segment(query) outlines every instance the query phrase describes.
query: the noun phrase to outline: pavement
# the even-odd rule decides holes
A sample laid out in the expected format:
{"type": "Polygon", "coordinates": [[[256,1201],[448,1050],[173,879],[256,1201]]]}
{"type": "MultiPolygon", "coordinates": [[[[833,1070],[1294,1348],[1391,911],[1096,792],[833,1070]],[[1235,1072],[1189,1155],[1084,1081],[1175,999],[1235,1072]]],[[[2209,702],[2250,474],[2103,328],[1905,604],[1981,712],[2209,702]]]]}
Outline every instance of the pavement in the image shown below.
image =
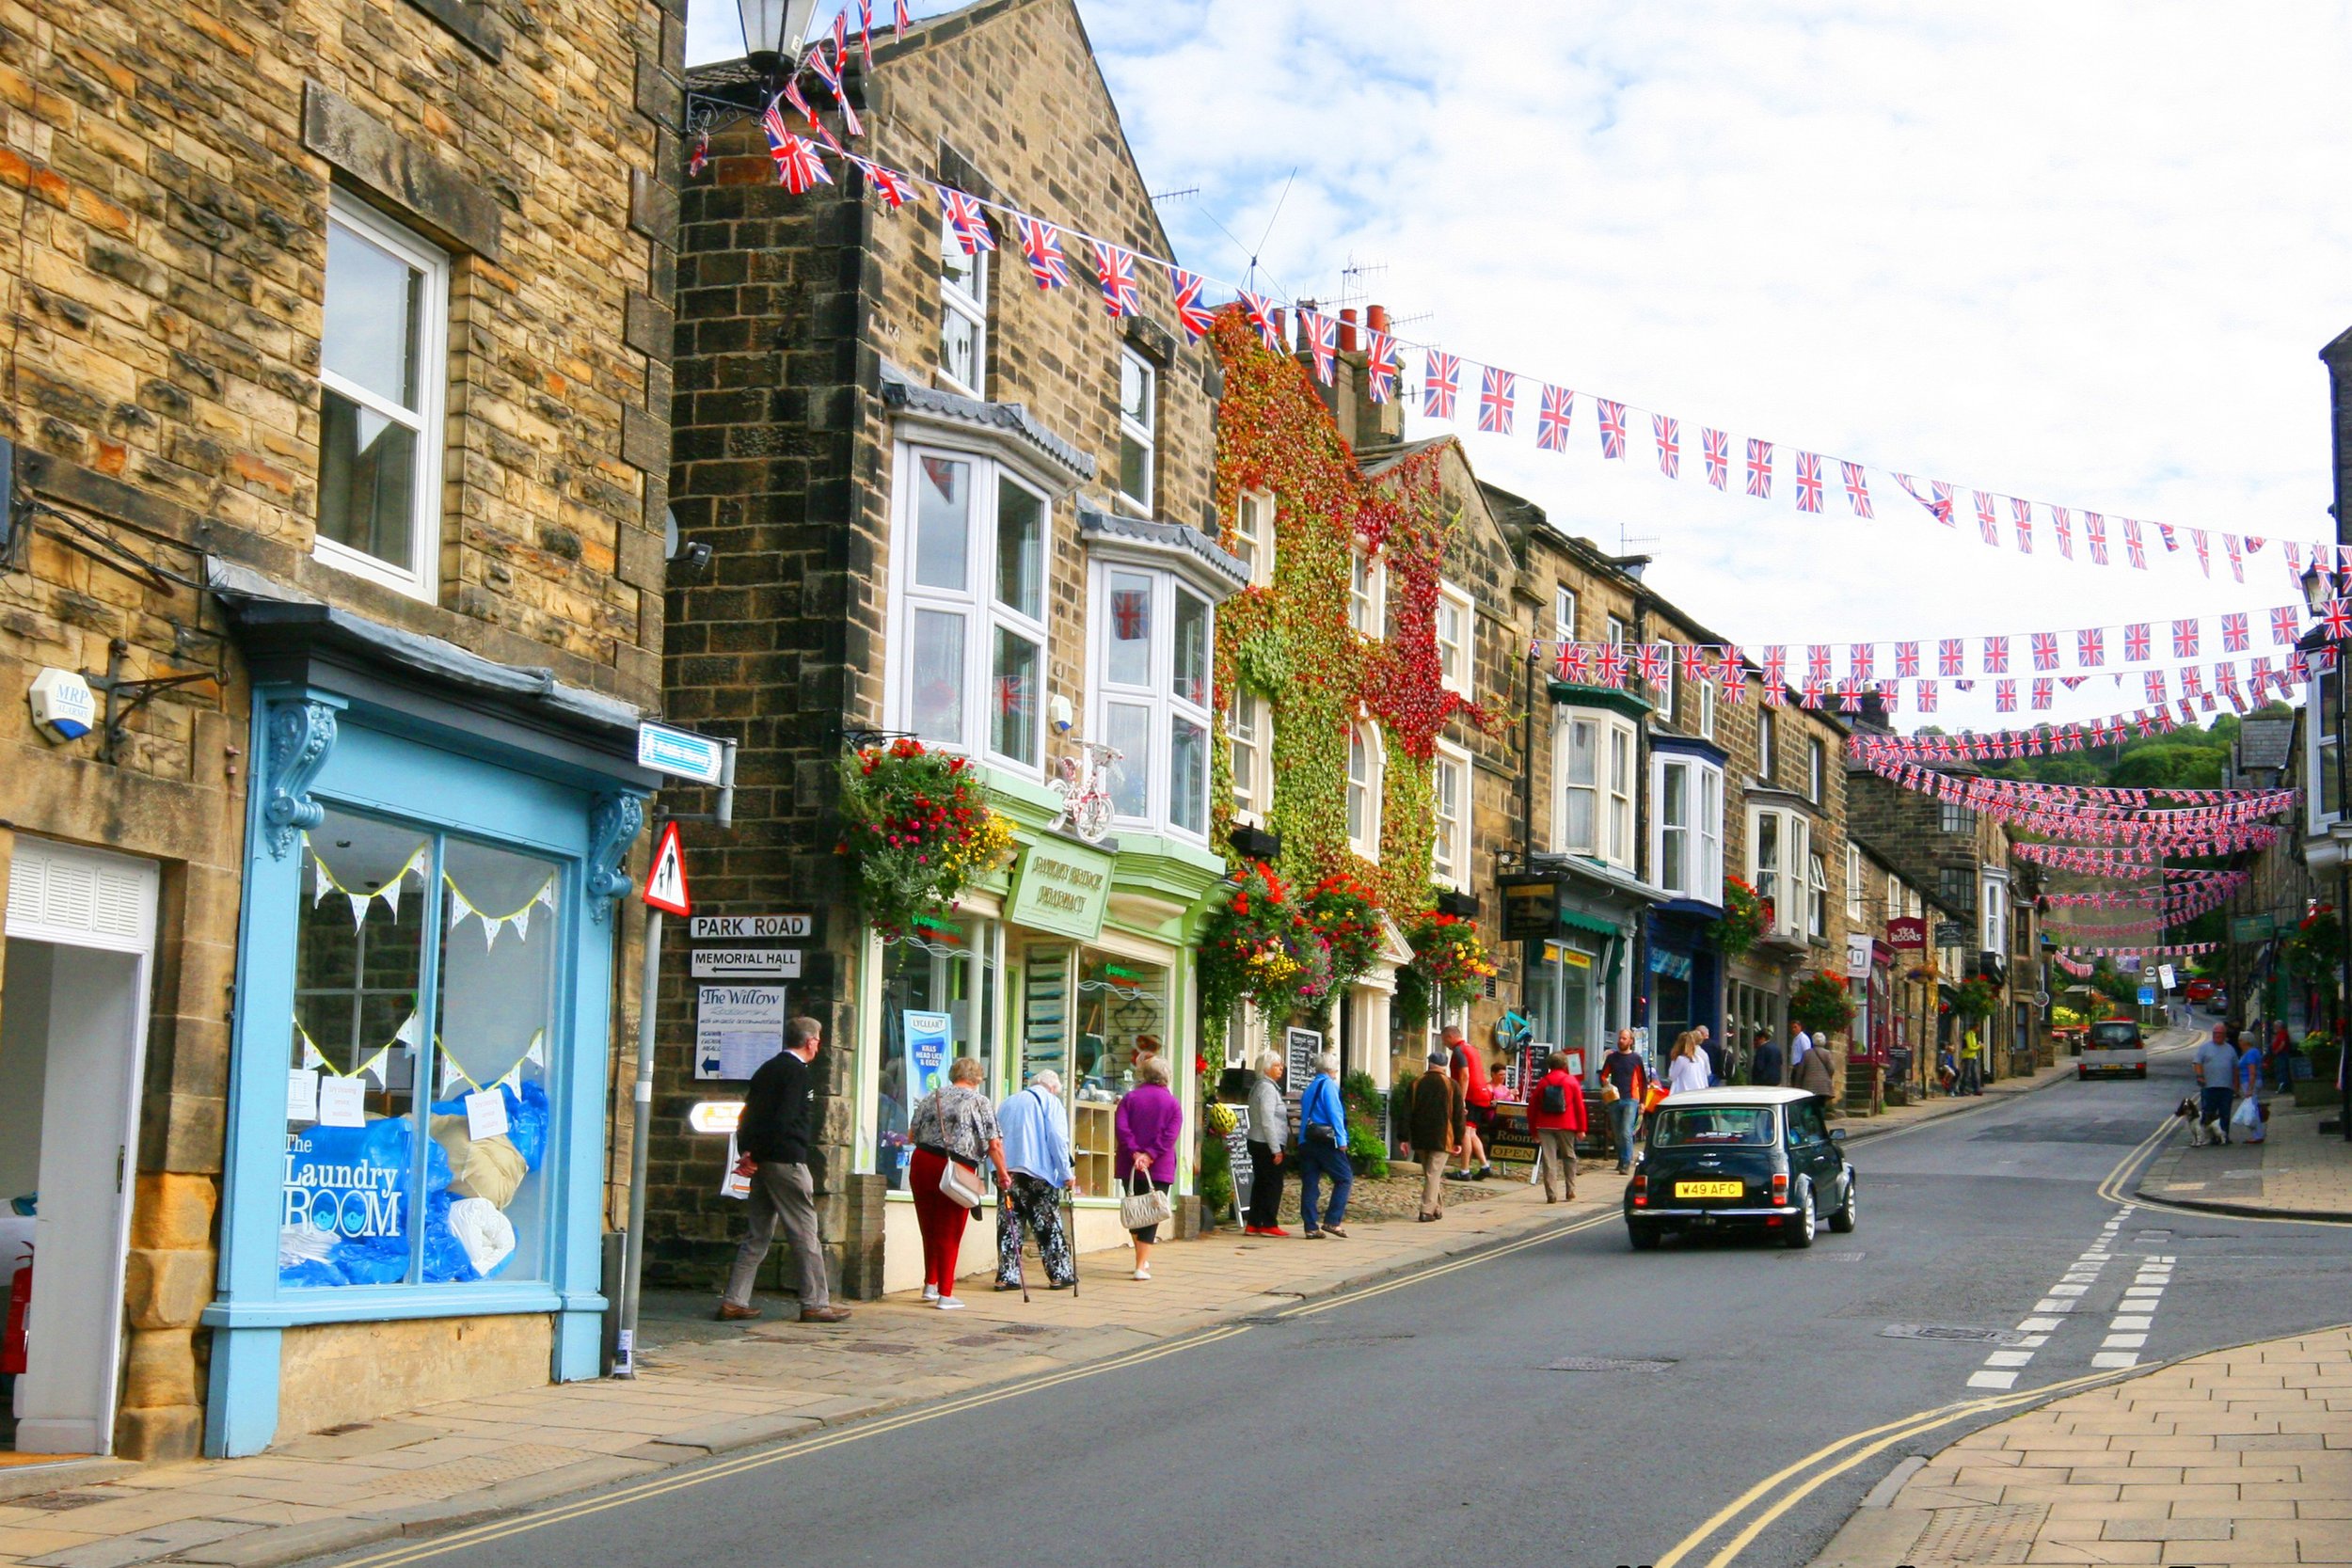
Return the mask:
{"type": "Polygon", "coordinates": [[[2335,1132],[2320,1133],[2320,1121],[2335,1117],[2335,1108],[2297,1108],[2289,1098],[2265,1099],[2271,1111],[2264,1141],[2191,1148],[2185,1126],[2171,1132],[2142,1172],[2135,1196],[2170,1206],[2227,1214],[2275,1215],[2352,1224],[2352,1143],[2335,1132]]]}

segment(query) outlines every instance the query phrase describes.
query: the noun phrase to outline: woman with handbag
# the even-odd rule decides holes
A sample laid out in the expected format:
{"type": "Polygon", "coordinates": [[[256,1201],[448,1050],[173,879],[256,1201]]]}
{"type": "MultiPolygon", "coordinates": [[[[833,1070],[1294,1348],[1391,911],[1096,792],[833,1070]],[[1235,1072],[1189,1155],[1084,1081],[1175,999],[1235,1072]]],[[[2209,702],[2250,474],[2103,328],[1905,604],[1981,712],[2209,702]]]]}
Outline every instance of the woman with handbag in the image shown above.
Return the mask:
{"type": "Polygon", "coordinates": [[[983,1065],[975,1057],[959,1057],[948,1068],[947,1081],[917,1103],[908,1121],[908,1135],[914,1148],[909,1165],[909,1182],[923,1243],[925,1269],[923,1299],[944,1310],[961,1309],[964,1304],[954,1296],[958,1255],[964,1228],[974,1218],[987,1189],[979,1169],[984,1159],[993,1164],[1000,1192],[1009,1193],[1012,1186],[993,1106],[977,1086],[984,1078],[983,1065]]]}
{"type": "Polygon", "coordinates": [[[1135,1279],[1150,1280],[1150,1250],[1157,1240],[1159,1224],[1172,1217],[1172,1203],[1168,1196],[1175,1182],[1183,1117],[1181,1105],[1169,1089],[1168,1069],[1157,1056],[1137,1058],[1134,1066],[1138,1084],[1120,1099],[1115,1116],[1115,1175],[1120,1183],[1122,1226],[1131,1232],[1136,1253],[1135,1279]]]}

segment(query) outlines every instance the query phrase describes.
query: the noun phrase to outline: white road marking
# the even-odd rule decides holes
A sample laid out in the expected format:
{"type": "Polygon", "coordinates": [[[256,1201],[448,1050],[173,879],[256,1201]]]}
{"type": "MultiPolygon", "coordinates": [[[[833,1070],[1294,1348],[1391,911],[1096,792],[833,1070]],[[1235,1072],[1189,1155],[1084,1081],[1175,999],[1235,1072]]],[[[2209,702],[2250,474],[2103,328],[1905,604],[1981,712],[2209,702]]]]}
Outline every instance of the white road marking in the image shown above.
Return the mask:
{"type": "Polygon", "coordinates": [[[2148,1315],[2121,1314],[2112,1318],[2110,1327],[2119,1330],[2146,1330],[2152,1325],[2153,1318],[2148,1315]]]}
{"type": "Polygon", "coordinates": [[[2134,1354],[2120,1352],[2101,1352],[2093,1354],[2091,1364],[2095,1369],[2106,1370],[2124,1369],[2137,1365],[2140,1357],[2134,1354]]]}
{"type": "Polygon", "coordinates": [[[2017,1332],[2032,1334],[2045,1334],[2062,1326],[2063,1320],[2056,1317],[2030,1317],[2017,1323],[2017,1332]]]}
{"type": "Polygon", "coordinates": [[[2143,1333],[2118,1333],[2108,1335],[2102,1342],[2102,1350],[2137,1350],[2144,1347],[2150,1336],[2143,1333]]]}
{"type": "Polygon", "coordinates": [[[1993,1368],[2022,1368],[2031,1361],[2033,1353],[2029,1350],[2007,1350],[1993,1352],[1987,1355],[1984,1365],[1993,1368]]]}
{"type": "Polygon", "coordinates": [[[1972,1374],[1967,1381],[1967,1386],[1973,1387],[2006,1389],[2013,1387],[2019,1375],[2015,1370],[1996,1371],[1980,1370],[1972,1374]]]}

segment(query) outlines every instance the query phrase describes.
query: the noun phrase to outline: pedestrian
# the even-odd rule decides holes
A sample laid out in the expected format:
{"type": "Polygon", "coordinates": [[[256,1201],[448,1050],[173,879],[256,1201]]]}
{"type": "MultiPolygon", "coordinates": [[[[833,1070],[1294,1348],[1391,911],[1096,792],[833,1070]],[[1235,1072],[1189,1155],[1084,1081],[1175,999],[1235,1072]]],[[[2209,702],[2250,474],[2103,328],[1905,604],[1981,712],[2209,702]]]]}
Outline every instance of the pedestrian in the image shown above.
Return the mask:
{"type": "Polygon", "coordinates": [[[918,1101],[909,1119],[909,1136],[915,1148],[909,1164],[909,1184],[923,1244],[925,1277],[922,1299],[943,1310],[961,1310],[964,1304],[954,1295],[959,1253],[965,1227],[978,1217],[977,1205],[966,1206],[946,1193],[942,1185],[953,1166],[960,1186],[977,1192],[982,1160],[993,1164],[1000,1193],[1012,1190],[993,1106],[978,1087],[985,1071],[978,1058],[958,1057],[949,1066],[946,1082],[918,1101]]]}
{"type": "Polygon", "coordinates": [[[1780,1086],[1782,1080],[1783,1068],[1781,1053],[1769,1029],[1760,1027],[1755,1031],[1749,1076],[1752,1085],[1761,1086],[1780,1086]]]}
{"type": "Polygon", "coordinates": [[[1537,1140],[1537,1163],[1547,1203],[1572,1201],[1576,1198],[1577,1140],[1588,1128],[1582,1086],[1569,1072],[1567,1054],[1555,1051],[1545,1059],[1546,1071],[1530,1091],[1527,1103],[1530,1126],[1537,1140]]]}
{"type": "Polygon", "coordinates": [[[1794,1087],[1819,1097],[1826,1101],[1834,1100],[1836,1089],[1835,1064],[1830,1050],[1817,1041],[1798,1067],[1793,1083],[1794,1087]]]}
{"type": "Polygon", "coordinates": [[[2274,1093],[2283,1096],[2292,1092],[2290,1063],[2291,1042],[2286,1024],[2282,1021],[2275,1023],[2268,1044],[2267,1058],[2271,1071],[2271,1081],[2274,1093]]]}
{"type": "Polygon", "coordinates": [[[1491,1134],[1495,1121],[1493,1083],[1482,1055],[1468,1047],[1463,1030],[1458,1025],[1446,1025],[1441,1037],[1449,1056],[1449,1069],[1459,1089],[1464,1108],[1465,1130],[1461,1141],[1461,1164],[1456,1173],[1461,1180],[1486,1180],[1492,1175],[1485,1139],[1491,1134]]]}
{"type": "Polygon", "coordinates": [[[1329,1236],[1344,1239],[1343,1219],[1354,1177],[1348,1151],[1349,1137],[1343,1104],[1338,1085],[1340,1063],[1337,1052],[1324,1052],[1317,1059],[1317,1074],[1304,1092],[1299,1112],[1302,1217],[1305,1237],[1312,1239],[1329,1236]],[[1327,1179],[1332,1184],[1328,1210],[1317,1214],[1322,1183],[1327,1179]]]}
{"type": "Polygon", "coordinates": [[[1282,1162],[1288,1140],[1287,1106],[1280,1087],[1286,1066],[1280,1053],[1267,1049],[1257,1057],[1257,1076],[1248,1096],[1250,1125],[1248,1146],[1251,1161],[1250,1200],[1245,1221],[1245,1234],[1286,1238],[1290,1233],[1279,1224],[1283,1182],[1282,1162]]]}
{"type": "Polygon", "coordinates": [[[1983,1092],[1981,1074],[1982,1044],[1975,1025],[1971,1023],[1964,1026],[1958,1056],[1958,1081],[1953,1091],[1955,1095],[1981,1096],[1983,1092]]]}
{"type": "Polygon", "coordinates": [[[1797,1069],[1813,1048],[1813,1038],[1801,1023],[1792,1027],[1788,1057],[1788,1068],[1792,1084],[1797,1069]]]}
{"type": "Polygon", "coordinates": [[[1709,1076],[1709,1086],[1718,1086],[1728,1083],[1724,1055],[1712,1039],[1711,1026],[1699,1024],[1692,1032],[1706,1061],[1709,1076]]]}
{"type": "Polygon", "coordinates": [[[1450,1075],[1451,1053],[1441,1045],[1426,1053],[1425,1071],[1414,1081],[1408,1110],[1406,1153],[1422,1165],[1422,1183],[1418,1220],[1431,1223],[1442,1217],[1443,1175],[1449,1156],[1461,1147],[1460,1090],[1450,1075]]]}
{"type": "Polygon", "coordinates": [[[2231,1143],[2229,1128],[2233,1103],[2237,1054],[2229,1042],[2227,1025],[2217,1022],[2212,1027],[2209,1038],[2198,1048],[2193,1064],[2196,1079],[2201,1086],[2199,1123],[2207,1142],[2231,1143]]]}
{"type": "Polygon", "coordinates": [[[762,1313],[751,1301],[755,1276],[780,1221],[793,1251],[800,1282],[800,1322],[838,1323],[851,1316],[849,1308],[832,1306],[812,1176],[818,1129],[818,1112],[809,1068],[821,1043],[822,1027],[814,1018],[795,1017],[787,1023],[784,1049],[753,1074],[739,1123],[738,1143],[751,1180],[749,1231],[739,1247],[716,1317],[721,1321],[756,1320],[762,1313]]]}
{"type": "Polygon", "coordinates": [[[2258,1025],[2242,1037],[2235,1076],[2235,1090],[2240,1104],[2233,1111],[2233,1120],[2246,1143],[2265,1142],[2265,1133],[2260,1099],[2264,1055],[2258,1025]]]}
{"type": "Polygon", "coordinates": [[[1635,1036],[1631,1028],[1618,1030],[1613,1050],[1605,1057],[1601,1067],[1603,1102],[1608,1115],[1619,1174],[1630,1173],[1634,1161],[1634,1146],[1649,1080],[1645,1063],[1634,1047],[1635,1036]]]}
{"type": "Polygon", "coordinates": [[[1052,1289],[1070,1289],[1075,1278],[1074,1265],[1061,1217],[1061,1194],[1075,1187],[1070,1128],[1059,1075],[1049,1068],[1034,1074],[1029,1085],[1003,1101],[995,1111],[1011,1187],[997,1210],[998,1291],[1022,1289],[1021,1253],[1025,1231],[1035,1240],[1052,1289]]]}
{"type": "MultiPolygon", "coordinates": [[[[1156,1056],[1137,1059],[1134,1067],[1137,1085],[1120,1099],[1114,1120],[1116,1160],[1113,1172],[1120,1180],[1121,1194],[1140,1193],[1146,1185],[1164,1193],[1171,1190],[1176,1180],[1183,1117],[1181,1105],[1169,1089],[1167,1065],[1156,1056]]],[[[1155,1223],[1131,1232],[1136,1256],[1134,1279],[1150,1280],[1150,1251],[1159,1237],[1155,1223]]]]}
{"type": "Polygon", "coordinates": [[[1704,1053],[1697,1031],[1687,1031],[1677,1037],[1668,1066],[1667,1077],[1669,1093],[1674,1094],[1708,1087],[1712,1077],[1709,1061],[1704,1053]]]}

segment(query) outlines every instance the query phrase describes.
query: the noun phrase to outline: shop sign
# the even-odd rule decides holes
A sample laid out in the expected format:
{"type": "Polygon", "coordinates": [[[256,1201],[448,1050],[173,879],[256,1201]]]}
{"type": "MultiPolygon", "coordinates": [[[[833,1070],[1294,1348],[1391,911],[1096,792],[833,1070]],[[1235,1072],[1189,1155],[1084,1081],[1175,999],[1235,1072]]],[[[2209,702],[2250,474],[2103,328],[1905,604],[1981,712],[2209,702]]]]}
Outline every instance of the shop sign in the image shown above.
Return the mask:
{"type": "Polygon", "coordinates": [[[1650,950],[1649,966],[1651,972],[1680,981],[1687,981],[1692,974],[1692,961],[1689,955],[1677,952],[1654,945],[1650,950]]]}
{"type": "Polygon", "coordinates": [[[298,1133],[291,1137],[284,1158],[282,1229],[309,1231],[343,1241],[401,1237],[403,1232],[402,1201],[407,1172],[404,1164],[385,1157],[386,1149],[361,1137],[339,1136],[342,1131],[298,1133]]]}
{"type": "Polygon", "coordinates": [[[2258,943],[2275,933],[2278,927],[2278,917],[2270,912],[2256,915],[2233,918],[2231,924],[2232,939],[2234,943],[2242,944],[2258,943]]]}
{"type": "Polygon", "coordinates": [[[1561,942],[1546,942],[1544,952],[1545,961],[1571,968],[1589,969],[1593,962],[1593,955],[1561,942]]]}
{"type": "Polygon", "coordinates": [[[1935,945],[1939,948],[1958,947],[1964,944],[1966,938],[1964,927],[1961,924],[1952,922],[1939,922],[1935,927],[1935,945]]]}
{"type": "Polygon", "coordinates": [[[740,978],[798,978],[802,973],[802,949],[754,948],[697,948],[691,954],[691,974],[695,976],[740,978]]]}
{"type": "Polygon", "coordinates": [[[1552,935],[1558,927],[1560,888],[1557,882],[1546,878],[1513,876],[1498,879],[1502,903],[1502,941],[1537,940],[1552,935]]]}
{"type": "Polygon", "coordinates": [[[688,778],[709,785],[723,782],[725,746],[722,740],[660,723],[642,722],[638,734],[638,765],[662,773],[688,778]]]}
{"type": "Polygon", "coordinates": [[[1849,933],[1846,973],[1848,978],[1864,978],[1870,974],[1873,964],[1873,939],[1866,933],[1849,933]]]}
{"type": "Polygon", "coordinates": [[[1889,919],[1886,926],[1887,941],[1890,946],[1899,950],[1924,950],[1928,944],[1927,922],[1924,917],[1902,916],[1889,919]]]}
{"type": "Polygon", "coordinates": [[[697,1080],[745,1081],[782,1050],[787,989],[780,986],[706,985],[697,988],[695,1076],[697,1080]]]}
{"type": "Polygon", "coordinates": [[[1099,936],[1106,906],[1113,862],[1108,855],[1057,840],[1031,847],[1025,851],[1004,915],[1011,924],[1090,942],[1099,936]]]}

